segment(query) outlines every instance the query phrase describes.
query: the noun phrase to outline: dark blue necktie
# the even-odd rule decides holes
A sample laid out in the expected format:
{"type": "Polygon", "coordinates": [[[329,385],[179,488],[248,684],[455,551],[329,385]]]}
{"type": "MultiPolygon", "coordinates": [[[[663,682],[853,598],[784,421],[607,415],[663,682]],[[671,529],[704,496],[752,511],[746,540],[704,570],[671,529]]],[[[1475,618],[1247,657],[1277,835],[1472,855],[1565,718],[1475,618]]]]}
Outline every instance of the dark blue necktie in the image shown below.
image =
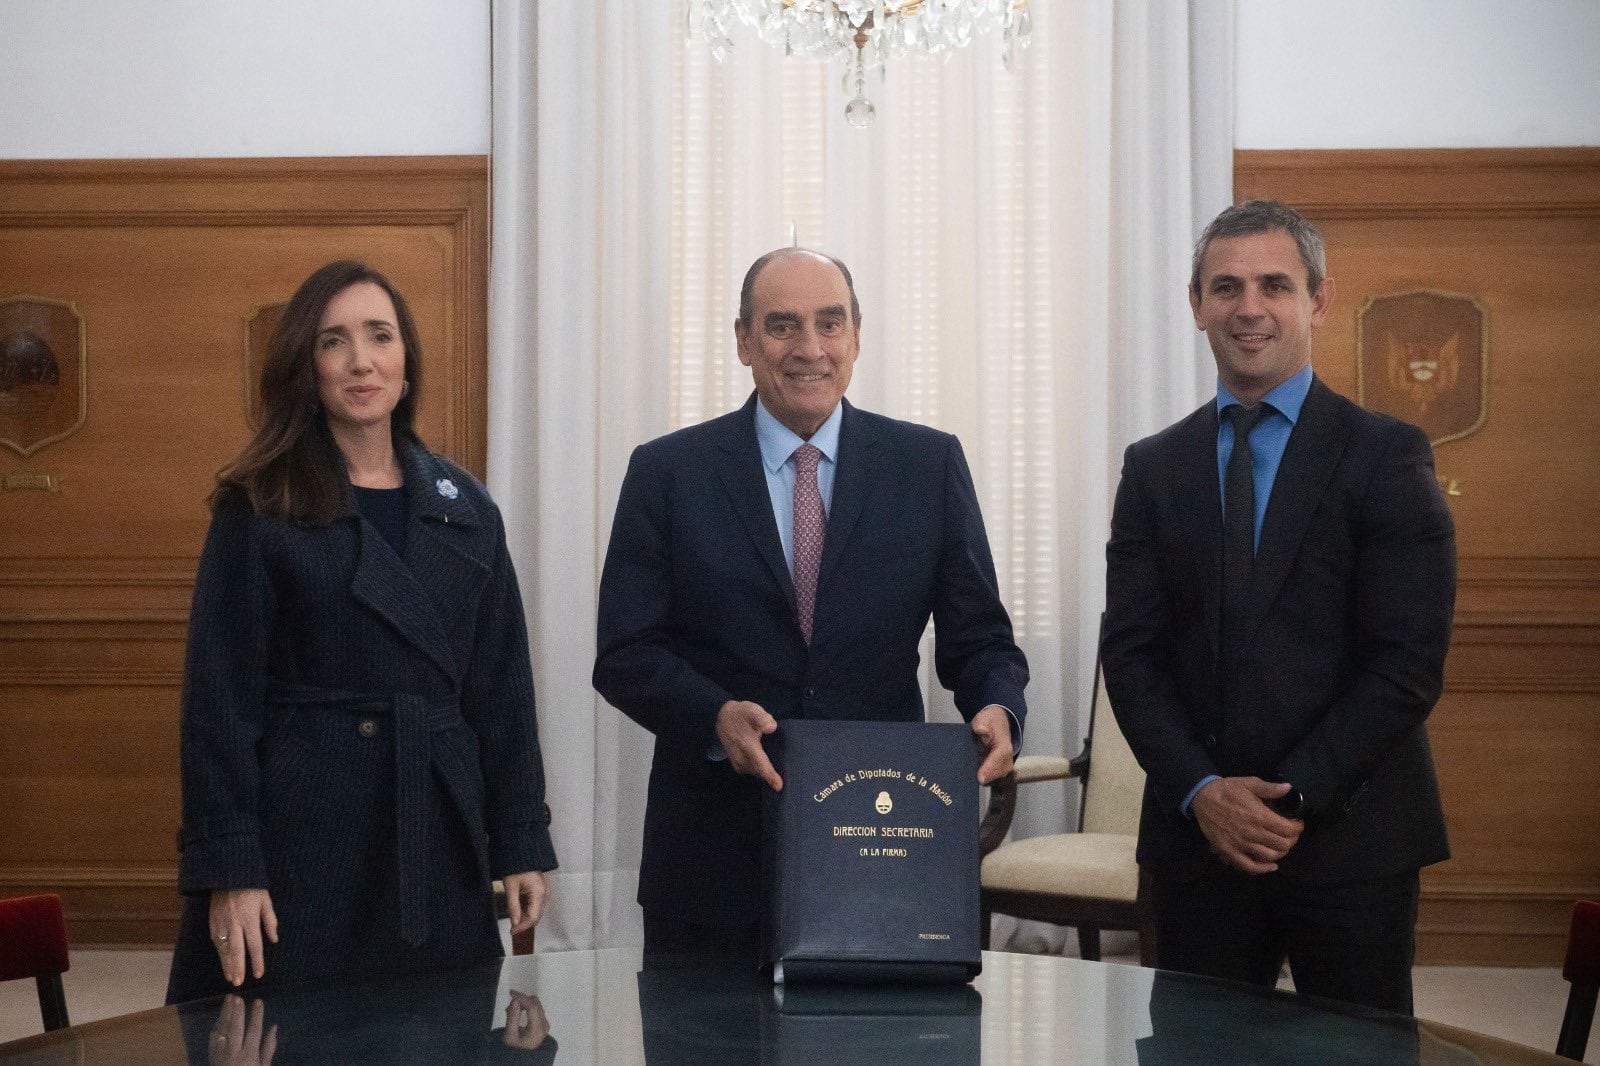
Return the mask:
{"type": "Polygon", "coordinates": [[[1225,639],[1230,638],[1230,621],[1236,623],[1242,616],[1255,556],[1255,494],[1253,460],[1248,436],[1272,409],[1262,402],[1251,409],[1234,403],[1222,412],[1233,425],[1234,439],[1225,477],[1223,537],[1222,626],[1225,639]]]}

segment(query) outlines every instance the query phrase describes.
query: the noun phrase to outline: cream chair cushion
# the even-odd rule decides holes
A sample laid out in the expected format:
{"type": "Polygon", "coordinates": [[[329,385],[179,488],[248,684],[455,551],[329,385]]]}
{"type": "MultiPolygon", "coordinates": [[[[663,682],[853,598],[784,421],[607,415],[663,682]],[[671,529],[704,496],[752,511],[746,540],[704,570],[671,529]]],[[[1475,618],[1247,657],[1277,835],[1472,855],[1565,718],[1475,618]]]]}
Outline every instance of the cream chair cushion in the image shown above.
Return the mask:
{"type": "Polygon", "coordinates": [[[981,883],[985,889],[1077,896],[1133,902],[1137,899],[1139,872],[1135,859],[1136,836],[1085,832],[1034,837],[1002,845],[982,860],[981,883]]]}

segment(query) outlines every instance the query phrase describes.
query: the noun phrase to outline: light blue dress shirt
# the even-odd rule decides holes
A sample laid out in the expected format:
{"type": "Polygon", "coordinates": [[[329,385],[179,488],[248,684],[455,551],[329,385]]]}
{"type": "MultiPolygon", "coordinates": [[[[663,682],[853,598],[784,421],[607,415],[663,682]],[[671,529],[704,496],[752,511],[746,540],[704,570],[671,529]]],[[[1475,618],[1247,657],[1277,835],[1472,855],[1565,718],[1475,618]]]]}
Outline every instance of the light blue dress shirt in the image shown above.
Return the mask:
{"type": "MultiPolygon", "coordinates": [[[[1269,391],[1261,401],[1272,409],[1249,435],[1254,486],[1254,544],[1258,548],[1265,515],[1276,476],[1290,436],[1312,383],[1313,369],[1309,366],[1269,391]]],[[[1224,511],[1226,507],[1226,469],[1233,450],[1235,433],[1231,422],[1223,413],[1227,407],[1240,403],[1219,381],[1215,400],[1219,423],[1217,446],[1219,482],[1224,511]]],[[[1187,815],[1194,797],[1207,783],[1218,779],[1218,775],[1208,775],[1195,785],[1180,804],[1181,811],[1187,815]]]]}
{"type": "Polygon", "coordinates": [[[818,487],[825,514],[831,514],[831,498],[837,461],[843,402],[836,405],[833,411],[807,442],[771,415],[758,396],[755,415],[755,428],[770,497],[786,563],[793,575],[793,500],[796,470],[791,458],[795,450],[808,442],[823,454],[817,470],[818,487]]]}
{"type": "MultiPolygon", "coordinates": [[[[1309,366],[1269,391],[1261,401],[1273,408],[1250,433],[1249,442],[1253,464],[1254,496],[1254,539],[1257,549],[1272,487],[1292,430],[1311,386],[1314,371],[1309,366]]],[[[1226,470],[1234,445],[1234,430],[1231,421],[1222,414],[1228,406],[1240,403],[1218,382],[1216,404],[1219,420],[1217,448],[1219,483],[1225,512],[1226,502],[1226,470]]]]}

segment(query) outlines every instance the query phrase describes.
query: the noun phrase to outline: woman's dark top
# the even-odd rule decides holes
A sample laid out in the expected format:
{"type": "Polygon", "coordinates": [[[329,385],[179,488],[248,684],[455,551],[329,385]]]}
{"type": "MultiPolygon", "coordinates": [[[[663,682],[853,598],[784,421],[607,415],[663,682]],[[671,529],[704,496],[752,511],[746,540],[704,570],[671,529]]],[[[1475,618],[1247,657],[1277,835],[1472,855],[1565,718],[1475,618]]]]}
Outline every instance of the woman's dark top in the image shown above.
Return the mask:
{"type": "Polygon", "coordinates": [[[401,558],[405,558],[408,515],[404,487],[388,488],[370,488],[353,485],[357,507],[361,515],[375,526],[380,534],[401,558]]]}

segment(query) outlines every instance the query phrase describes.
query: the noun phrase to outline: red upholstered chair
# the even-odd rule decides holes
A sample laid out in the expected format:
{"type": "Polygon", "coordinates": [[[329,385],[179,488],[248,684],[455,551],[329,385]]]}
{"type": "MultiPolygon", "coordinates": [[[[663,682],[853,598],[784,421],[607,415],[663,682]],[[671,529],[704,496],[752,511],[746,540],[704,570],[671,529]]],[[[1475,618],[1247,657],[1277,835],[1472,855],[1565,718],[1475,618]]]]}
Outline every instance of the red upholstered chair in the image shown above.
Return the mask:
{"type": "Polygon", "coordinates": [[[1581,1061],[1584,1057],[1600,991],[1600,902],[1579,899],[1573,909],[1563,976],[1572,984],[1556,1049],[1558,1055],[1581,1061]]]}
{"type": "Polygon", "coordinates": [[[0,981],[31,977],[36,980],[44,1026],[47,1031],[65,1028],[69,1023],[61,975],[69,969],[67,936],[60,897],[52,894],[0,900],[0,981]]]}

